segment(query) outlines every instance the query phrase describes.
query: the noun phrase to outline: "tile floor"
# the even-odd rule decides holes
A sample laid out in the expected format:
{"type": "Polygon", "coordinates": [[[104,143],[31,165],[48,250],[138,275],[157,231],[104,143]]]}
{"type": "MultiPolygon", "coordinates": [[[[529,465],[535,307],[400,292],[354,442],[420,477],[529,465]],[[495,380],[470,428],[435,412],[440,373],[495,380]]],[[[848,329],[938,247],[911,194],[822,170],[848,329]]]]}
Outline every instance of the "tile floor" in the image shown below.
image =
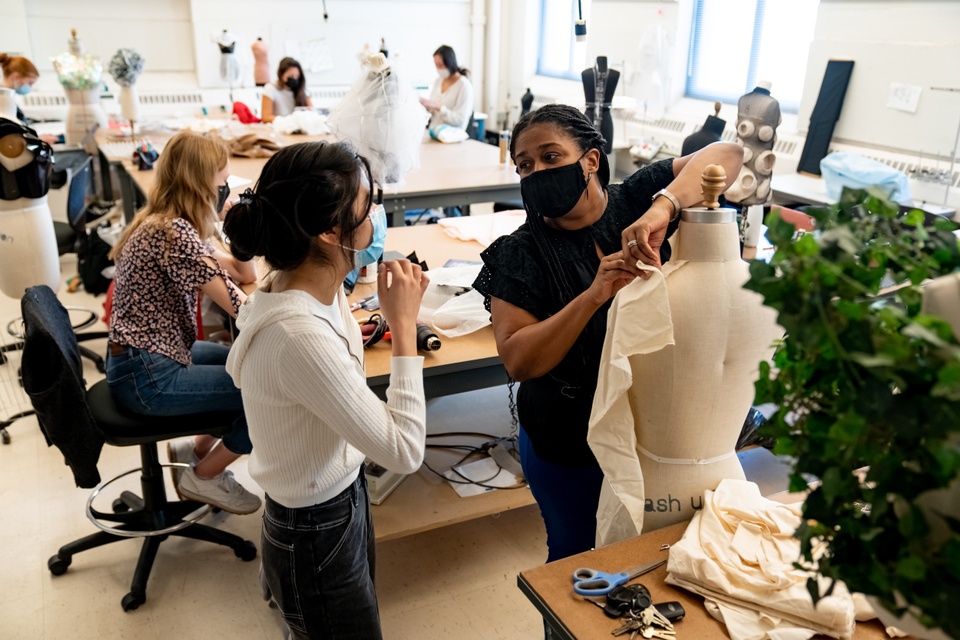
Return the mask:
{"type": "MultiPolygon", "coordinates": [[[[77,555],[66,574],[54,577],[45,565],[60,545],[94,531],[83,510],[89,492],[77,488],[57,449],[47,447],[33,417],[17,421],[9,428],[12,444],[0,446],[0,636],[3,640],[204,638],[271,639],[280,638],[279,616],[261,600],[257,583],[257,561],[246,563],[234,557],[229,550],[186,539],[170,538],[162,544],[148,586],[148,601],[134,612],[124,613],[118,603],[127,590],[139,549],[140,541],[119,542],[77,555]]],[[[545,557],[545,532],[535,506],[378,544],[377,579],[384,636],[393,640],[455,638],[464,640],[527,639],[542,637],[542,621],[515,585],[518,571],[541,564],[545,557]]],[[[136,448],[104,447],[98,468],[105,479],[139,465],[136,448]]],[[[240,535],[259,544],[260,517],[219,514],[208,516],[204,521],[240,535]]],[[[0,366],[0,419],[7,419],[16,403],[29,407],[11,379],[18,358],[15,353],[9,364],[0,366]]],[[[103,297],[95,299],[84,293],[67,293],[64,286],[58,295],[65,304],[101,309],[103,297]]],[[[0,328],[19,315],[19,302],[0,295],[0,328]]],[[[238,479],[249,488],[256,489],[242,460],[233,466],[238,479]]],[[[101,377],[93,365],[84,361],[88,384],[101,377]]],[[[63,274],[75,273],[75,262],[64,257],[63,274]]],[[[133,474],[124,487],[136,491],[137,476],[133,474]]],[[[99,352],[106,348],[102,341],[85,343],[99,352]]]]}

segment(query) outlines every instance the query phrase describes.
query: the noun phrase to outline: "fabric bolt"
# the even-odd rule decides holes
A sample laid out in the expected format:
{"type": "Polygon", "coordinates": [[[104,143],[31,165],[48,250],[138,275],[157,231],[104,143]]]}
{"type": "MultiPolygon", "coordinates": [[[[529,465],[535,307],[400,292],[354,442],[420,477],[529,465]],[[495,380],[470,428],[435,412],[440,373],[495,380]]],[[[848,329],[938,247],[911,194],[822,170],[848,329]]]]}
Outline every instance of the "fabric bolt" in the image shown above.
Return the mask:
{"type": "Polygon", "coordinates": [[[269,83],[263,87],[263,94],[273,101],[273,116],[288,116],[294,112],[296,104],[296,100],[293,91],[288,88],[278,88],[275,83],[269,83]]]}
{"type": "Polygon", "coordinates": [[[228,288],[235,311],[240,307],[239,292],[224,269],[211,266],[206,259],[216,262],[211,245],[201,240],[195,228],[181,217],[161,222],[144,224],[131,235],[116,262],[115,288],[109,332],[111,342],[163,355],[183,365],[191,364],[191,351],[197,335],[196,309],[200,288],[215,277],[222,278],[228,288]]]}
{"type": "Polygon", "coordinates": [[[355,480],[365,456],[393,472],[414,473],[423,461],[425,430],[425,407],[421,357],[392,357],[387,403],[382,402],[366,384],[361,333],[341,290],[332,308],[322,309],[303,292],[270,292],[269,283],[249,297],[238,318],[239,335],[227,360],[227,370],[242,393],[254,449],[248,468],[252,477],[274,501],[288,508],[311,507],[339,495],[355,480]],[[340,322],[329,318],[330,313],[338,314],[340,322]]]}
{"type": "Polygon", "coordinates": [[[508,210],[482,216],[468,216],[439,219],[438,224],[448,236],[465,242],[474,241],[486,247],[499,237],[512,233],[518,229],[524,222],[526,215],[523,210],[508,210]]]}
{"type": "Polygon", "coordinates": [[[800,556],[800,542],[792,535],[801,521],[800,504],[787,505],[762,498],[756,484],[740,480],[723,480],[715,491],[707,490],[703,496],[703,509],[696,514],[679,542],[671,546],[666,582],[704,596],[712,613],[721,615],[733,640],[802,640],[819,633],[836,638],[852,638],[855,622],[855,607],[853,599],[843,583],[836,583],[832,595],[822,598],[815,607],[805,586],[809,573],[792,567],[800,556]]]}
{"type": "Polygon", "coordinates": [[[231,452],[241,455],[249,454],[252,449],[244,416],[241,394],[226,371],[225,366],[230,347],[216,343],[196,341],[191,348],[191,365],[185,365],[163,355],[132,347],[124,347],[117,356],[108,349],[106,364],[106,377],[112,396],[117,403],[133,413],[151,416],[174,416],[215,411],[235,411],[237,416],[230,431],[221,438],[224,444],[231,452]]]}
{"type": "MultiPolygon", "coordinates": [[[[593,316],[560,364],[544,376],[520,383],[517,398],[518,417],[540,457],[558,464],[595,467],[596,461],[586,441],[587,429],[600,366],[600,357],[607,328],[608,301],[593,316]]],[[[546,236],[557,252],[566,276],[576,295],[586,290],[594,280],[600,263],[597,246],[605,256],[622,250],[621,232],[648,210],[653,194],[673,182],[672,160],[668,159],[645,167],[618,184],[609,184],[607,209],[591,227],[567,232],[546,227],[546,236]]],[[[523,309],[543,321],[567,305],[551,282],[551,276],[538,248],[528,221],[513,233],[495,240],[481,255],[484,265],[473,287],[483,294],[488,310],[491,296],[523,309]]],[[[671,256],[671,245],[665,241],[660,250],[662,263],[667,263],[671,256]]],[[[677,228],[678,222],[672,222],[666,231],[669,238],[677,228]]]]}
{"type": "Polygon", "coordinates": [[[462,76],[445,91],[442,88],[443,79],[439,78],[435,81],[430,94],[429,100],[441,105],[441,109],[431,117],[428,128],[433,129],[441,125],[445,124],[465,129],[469,123],[470,117],[474,111],[474,92],[472,84],[466,76],[462,76]]]}

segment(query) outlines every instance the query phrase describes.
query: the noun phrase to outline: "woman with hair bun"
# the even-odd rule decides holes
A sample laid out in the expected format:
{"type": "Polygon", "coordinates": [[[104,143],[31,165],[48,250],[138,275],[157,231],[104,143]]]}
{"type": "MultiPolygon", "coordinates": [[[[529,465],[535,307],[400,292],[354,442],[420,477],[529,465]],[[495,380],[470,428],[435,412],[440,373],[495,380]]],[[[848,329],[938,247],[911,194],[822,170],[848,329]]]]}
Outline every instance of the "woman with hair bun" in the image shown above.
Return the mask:
{"type": "Polygon", "coordinates": [[[384,208],[373,203],[369,163],[344,143],[312,142],[284,147],[267,162],[254,190],[247,190],[230,211],[223,229],[238,260],[262,257],[274,271],[241,309],[237,324],[241,330],[226,366],[242,394],[254,451],[248,471],[267,493],[262,533],[262,578],[295,638],[381,638],[374,579],[375,547],[363,466],[365,457],[394,472],[409,474],[421,467],[425,443],[425,403],[422,374],[423,361],[416,350],[416,317],[428,280],[419,267],[404,259],[380,264],[377,293],[392,336],[391,377],[385,403],[365,384],[363,343],[358,325],[351,315],[342,284],[349,271],[379,261],[387,228],[384,208]]]}

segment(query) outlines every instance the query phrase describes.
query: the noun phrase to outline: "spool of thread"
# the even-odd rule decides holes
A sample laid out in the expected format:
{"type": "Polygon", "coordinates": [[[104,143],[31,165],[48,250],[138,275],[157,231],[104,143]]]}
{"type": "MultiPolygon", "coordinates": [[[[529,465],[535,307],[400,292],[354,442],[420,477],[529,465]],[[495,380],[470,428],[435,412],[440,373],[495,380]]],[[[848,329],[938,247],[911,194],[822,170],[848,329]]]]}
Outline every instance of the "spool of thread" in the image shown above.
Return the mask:
{"type": "Polygon", "coordinates": [[[377,282],[378,270],[378,263],[373,263],[375,264],[368,265],[361,268],[356,282],[363,284],[369,284],[377,282]]]}

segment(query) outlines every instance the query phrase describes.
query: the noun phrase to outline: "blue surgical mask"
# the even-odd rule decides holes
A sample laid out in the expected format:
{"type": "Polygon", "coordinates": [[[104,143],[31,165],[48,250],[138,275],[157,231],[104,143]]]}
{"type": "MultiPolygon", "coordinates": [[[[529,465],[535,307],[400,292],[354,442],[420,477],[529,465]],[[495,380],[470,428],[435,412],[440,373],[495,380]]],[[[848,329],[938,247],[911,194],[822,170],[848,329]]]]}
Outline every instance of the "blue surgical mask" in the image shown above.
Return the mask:
{"type": "Polygon", "coordinates": [[[15,89],[15,92],[22,96],[26,95],[31,91],[32,87],[30,84],[24,83],[15,89]]]}
{"type": "Polygon", "coordinates": [[[383,253],[386,234],[386,214],[383,205],[378,204],[369,215],[369,217],[373,225],[373,237],[370,245],[363,249],[357,249],[340,245],[343,248],[354,252],[353,268],[358,270],[367,265],[374,264],[379,260],[383,253]]]}

